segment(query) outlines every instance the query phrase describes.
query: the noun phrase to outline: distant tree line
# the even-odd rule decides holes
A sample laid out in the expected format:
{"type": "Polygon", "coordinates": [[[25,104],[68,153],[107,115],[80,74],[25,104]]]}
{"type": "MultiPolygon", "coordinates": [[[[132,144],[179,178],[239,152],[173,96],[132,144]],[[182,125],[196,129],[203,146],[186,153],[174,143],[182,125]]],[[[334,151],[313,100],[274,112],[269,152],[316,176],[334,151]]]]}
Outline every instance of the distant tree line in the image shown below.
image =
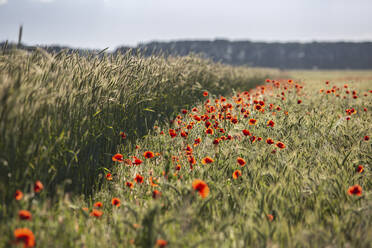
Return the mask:
{"type": "MultiPolygon", "coordinates": [[[[138,45],[137,47],[118,47],[113,53],[124,53],[132,49],[133,52],[140,52],[148,56],[155,54],[175,55],[179,55],[183,56],[192,53],[199,54],[214,61],[235,65],[246,65],[256,67],[272,67],[286,69],[372,69],[372,42],[322,42],[300,43],[296,42],[282,43],[274,43],[243,41],[213,40],[215,41],[183,41],[161,42],[152,42],[138,45]]],[[[92,50],[74,49],[56,46],[42,47],[50,52],[58,52],[64,49],[81,53],[96,53],[100,50],[92,50]]],[[[34,47],[28,47],[24,46],[23,49],[31,49],[34,47]]]]}

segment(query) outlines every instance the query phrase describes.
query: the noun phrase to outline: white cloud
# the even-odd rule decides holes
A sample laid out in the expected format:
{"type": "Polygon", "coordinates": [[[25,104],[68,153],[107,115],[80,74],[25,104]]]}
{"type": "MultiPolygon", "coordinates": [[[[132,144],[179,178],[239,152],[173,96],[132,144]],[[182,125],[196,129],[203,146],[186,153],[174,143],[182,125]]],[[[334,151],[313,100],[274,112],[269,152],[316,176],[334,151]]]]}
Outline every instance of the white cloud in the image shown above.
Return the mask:
{"type": "Polygon", "coordinates": [[[0,0],[0,5],[3,5],[7,3],[9,1],[7,0],[0,0]]]}

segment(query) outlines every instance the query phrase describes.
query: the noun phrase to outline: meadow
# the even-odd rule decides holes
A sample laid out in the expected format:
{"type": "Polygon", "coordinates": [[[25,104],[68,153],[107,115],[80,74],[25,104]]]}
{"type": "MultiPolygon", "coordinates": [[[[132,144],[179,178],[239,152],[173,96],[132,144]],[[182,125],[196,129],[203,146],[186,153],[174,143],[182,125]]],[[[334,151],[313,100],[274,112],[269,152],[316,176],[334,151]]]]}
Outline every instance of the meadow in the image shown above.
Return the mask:
{"type": "Polygon", "coordinates": [[[118,57],[82,57],[75,54],[48,54],[40,50],[32,53],[20,51],[4,52],[0,57],[0,65],[1,195],[0,246],[6,247],[15,244],[42,247],[320,247],[369,247],[372,242],[372,198],[371,194],[372,132],[372,71],[284,71],[229,66],[213,63],[195,56],[170,58],[122,55],[118,57]]]}

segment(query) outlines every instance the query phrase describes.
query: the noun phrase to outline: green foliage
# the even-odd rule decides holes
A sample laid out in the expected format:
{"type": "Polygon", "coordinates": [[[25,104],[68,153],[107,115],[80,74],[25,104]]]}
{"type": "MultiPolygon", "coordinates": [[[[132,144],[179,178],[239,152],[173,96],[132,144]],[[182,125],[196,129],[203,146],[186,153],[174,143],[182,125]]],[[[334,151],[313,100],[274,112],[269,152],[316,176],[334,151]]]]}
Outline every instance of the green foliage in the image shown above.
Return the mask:
{"type": "MultiPolygon", "coordinates": [[[[371,179],[372,149],[371,140],[364,140],[364,136],[372,134],[372,101],[370,72],[357,73],[351,78],[349,72],[320,73],[321,77],[313,72],[290,72],[299,82],[305,74],[308,84],[302,83],[304,89],[297,92],[293,85],[271,90],[267,87],[265,95],[258,97],[265,100],[265,112],[255,110],[251,101],[245,98],[246,108],[251,112],[246,119],[241,111],[241,104],[236,103],[237,98],[227,98],[227,102],[232,104],[231,114],[237,117],[238,123],[234,124],[228,119],[218,120],[225,133],[217,132],[206,134],[205,121],[198,122],[188,114],[181,114],[171,125],[169,121],[158,128],[149,125],[145,136],[131,143],[122,141],[118,135],[119,130],[107,131],[91,125],[97,116],[106,115],[106,108],[90,109],[92,117],[86,124],[89,131],[107,135],[107,139],[118,139],[116,146],[110,150],[105,148],[94,150],[108,157],[100,169],[102,173],[92,179],[93,183],[104,182],[88,197],[83,195],[66,193],[74,182],[66,179],[57,184],[54,197],[49,197],[47,188],[38,195],[32,189],[33,177],[26,177],[38,170],[36,166],[18,175],[25,183],[23,200],[17,201],[13,199],[2,204],[2,211],[8,213],[0,221],[0,246],[9,247],[14,241],[13,231],[17,228],[26,227],[33,231],[38,247],[155,247],[159,240],[165,240],[169,247],[369,247],[372,242],[372,183],[371,179]],[[206,182],[210,190],[209,196],[203,198],[191,187],[196,178],[206,182]],[[124,162],[111,162],[111,156],[117,152],[123,154],[125,159],[131,159],[135,156],[143,160],[142,165],[129,165],[124,162]],[[189,122],[194,122],[193,128],[188,130],[188,136],[171,138],[167,129],[184,129],[189,122]],[[191,171],[185,149],[188,144],[193,148],[193,155],[197,162],[191,171]],[[32,220],[26,221],[18,219],[17,212],[23,208],[32,212],[32,220]],[[102,216],[97,218],[90,214],[94,208],[93,204],[99,201],[103,203],[102,216]],[[349,187],[357,184],[362,187],[361,196],[347,194],[349,187]],[[255,137],[263,137],[262,141],[251,142],[250,138],[242,134],[242,129],[248,129],[255,137]],[[283,149],[265,143],[267,138],[282,142],[287,146],[283,149]],[[350,81],[348,90],[357,92],[358,98],[354,99],[343,87],[346,80],[350,81]],[[223,140],[217,145],[213,144],[214,138],[231,135],[232,139],[223,140]],[[353,108],[357,111],[348,121],[344,110],[353,108]],[[334,93],[319,93],[320,88],[331,90],[334,85],[339,89],[334,93]],[[149,159],[143,157],[145,151],[160,153],[149,159]],[[121,206],[112,206],[111,201],[115,196],[121,200],[121,206]],[[135,183],[134,179],[138,173],[144,177],[144,183],[135,183]],[[209,164],[200,163],[207,155],[215,160],[209,164]],[[236,180],[231,176],[236,169],[243,174],[236,180]],[[242,167],[237,162],[237,157],[243,157],[247,163],[242,167]],[[153,190],[161,191],[161,196],[153,199],[153,190]],[[249,125],[249,118],[257,119],[256,125],[249,125]],[[267,127],[267,120],[275,121],[274,127],[267,127]],[[195,138],[203,139],[199,145],[193,146],[195,138]],[[361,174],[356,169],[359,164],[365,167],[361,174]],[[329,85],[324,85],[324,78],[333,79],[329,85]],[[113,180],[103,179],[109,171],[113,180]],[[126,187],[126,182],[133,182],[133,188],[126,187]],[[150,176],[156,184],[151,186],[150,176]],[[176,170],[178,163],[182,168],[176,170]]],[[[70,142],[71,132],[62,129],[55,137],[56,147],[46,146],[35,154],[35,158],[40,159],[45,155],[45,166],[58,163],[47,161],[48,150],[56,151],[70,142]]],[[[201,102],[185,107],[190,111],[195,106],[199,112],[191,112],[200,116],[206,113],[205,105],[201,102]]],[[[207,98],[201,98],[202,89],[194,92],[196,101],[210,99],[212,105],[218,96],[212,94],[207,98]]],[[[19,134],[11,128],[15,125],[1,122],[19,138],[19,134]]],[[[69,158],[83,164],[80,157],[71,153],[69,158]]],[[[48,139],[42,137],[32,142],[36,145],[48,139]]],[[[84,116],[83,112],[71,107],[71,111],[84,116]]],[[[48,128],[53,131],[57,116],[48,128]]],[[[143,107],[157,111],[153,106],[144,105],[143,107]]],[[[88,177],[93,175],[81,173],[80,177],[88,177]]],[[[111,128],[115,125],[102,121],[111,128]]],[[[44,116],[35,110],[35,116],[44,116]]],[[[110,109],[109,114],[119,110],[110,109]]],[[[154,113],[145,109],[144,113],[154,113]]],[[[121,97],[119,93],[112,98],[121,97]]],[[[134,114],[131,119],[136,123],[134,114]]]]}
{"type": "Polygon", "coordinates": [[[31,53],[19,50],[13,50],[0,56],[0,203],[10,200],[15,190],[25,188],[26,179],[43,181],[49,192],[54,192],[56,186],[67,178],[73,180],[67,190],[77,192],[90,193],[101,183],[97,181],[97,175],[111,165],[111,155],[116,152],[117,146],[124,143],[127,151],[131,149],[134,141],[146,134],[156,121],[166,121],[182,108],[187,108],[198,101],[204,89],[216,94],[230,94],[233,88],[248,89],[262,82],[267,75],[276,73],[276,70],[250,69],[216,64],[198,57],[178,57],[174,58],[133,56],[129,53],[121,56],[82,56],[62,53],[50,54],[40,49],[31,53]],[[123,130],[127,135],[127,139],[123,141],[119,134],[123,130]]]}

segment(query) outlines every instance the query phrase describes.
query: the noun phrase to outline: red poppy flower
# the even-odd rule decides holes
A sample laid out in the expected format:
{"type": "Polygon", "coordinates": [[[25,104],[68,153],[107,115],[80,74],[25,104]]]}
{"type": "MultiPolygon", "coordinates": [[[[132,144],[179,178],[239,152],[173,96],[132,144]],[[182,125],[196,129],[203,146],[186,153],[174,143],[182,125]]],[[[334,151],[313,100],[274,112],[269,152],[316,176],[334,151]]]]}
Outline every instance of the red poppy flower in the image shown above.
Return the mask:
{"type": "Polygon", "coordinates": [[[207,128],[209,129],[206,129],[205,133],[208,134],[213,134],[214,132],[212,128],[207,128]]]}
{"type": "Polygon", "coordinates": [[[131,162],[135,165],[140,165],[143,161],[134,156],[133,158],[134,158],[133,162],[131,162]]]}
{"type": "Polygon", "coordinates": [[[275,215],[273,214],[267,214],[267,219],[271,222],[275,220],[275,215]]]}
{"type": "Polygon", "coordinates": [[[185,150],[186,150],[186,155],[191,155],[193,151],[193,150],[188,144],[185,150]]]}
{"type": "Polygon", "coordinates": [[[186,138],[187,138],[188,134],[187,132],[183,131],[181,131],[181,137],[186,138]]]}
{"type": "Polygon", "coordinates": [[[90,216],[95,216],[93,217],[100,218],[103,214],[103,212],[99,210],[95,209],[94,208],[90,214],[90,216]]]}
{"type": "Polygon", "coordinates": [[[218,138],[214,139],[213,143],[214,145],[218,145],[220,141],[220,140],[221,139],[218,138]]]}
{"type": "Polygon", "coordinates": [[[119,207],[121,203],[120,199],[118,198],[112,198],[112,201],[111,202],[113,206],[119,207]]]}
{"type": "Polygon", "coordinates": [[[276,145],[278,148],[283,149],[286,147],[284,143],[280,142],[277,142],[276,145]]]}
{"type": "Polygon", "coordinates": [[[120,137],[121,135],[122,139],[126,139],[127,136],[126,135],[124,132],[120,132],[120,137]]]}
{"type": "Polygon", "coordinates": [[[242,174],[240,170],[235,170],[232,175],[232,176],[234,180],[238,179],[242,174]]]}
{"type": "Polygon", "coordinates": [[[181,165],[179,164],[177,164],[175,168],[175,170],[179,171],[181,169],[181,165]]]}
{"type": "Polygon", "coordinates": [[[370,137],[366,135],[364,138],[365,141],[367,141],[371,138],[370,137]]]}
{"type": "Polygon", "coordinates": [[[250,139],[251,143],[254,143],[256,140],[256,136],[251,136],[250,139]]]}
{"type": "Polygon", "coordinates": [[[23,194],[22,191],[18,190],[17,189],[14,195],[14,198],[18,201],[22,199],[23,198],[23,194]]]}
{"type": "Polygon", "coordinates": [[[19,218],[22,220],[31,220],[32,216],[30,212],[26,210],[20,210],[18,213],[19,218]]]}
{"type": "Polygon", "coordinates": [[[141,175],[137,174],[135,178],[134,179],[136,183],[141,184],[143,183],[144,179],[141,175]]]}
{"type": "Polygon", "coordinates": [[[149,159],[154,157],[154,153],[151,151],[145,151],[147,152],[143,152],[145,153],[143,154],[145,158],[149,159]]]}
{"type": "Polygon", "coordinates": [[[188,110],[184,109],[181,110],[182,114],[187,114],[188,112],[188,110]]]}
{"type": "Polygon", "coordinates": [[[209,164],[214,162],[214,160],[210,157],[208,156],[202,159],[202,164],[209,164]]]}
{"type": "Polygon", "coordinates": [[[154,190],[152,194],[153,199],[156,199],[160,197],[162,193],[160,191],[156,190],[154,190]]]}
{"type": "Polygon", "coordinates": [[[153,180],[153,177],[149,177],[149,181],[151,186],[154,187],[160,186],[154,182],[157,180],[154,178],[153,180]]]}
{"type": "Polygon", "coordinates": [[[194,140],[194,146],[196,146],[200,144],[201,142],[201,138],[198,138],[194,140]]]}
{"type": "Polygon", "coordinates": [[[98,202],[94,203],[93,207],[98,208],[99,208],[103,207],[103,203],[101,202],[98,202]]]}
{"type": "Polygon", "coordinates": [[[206,91],[204,91],[203,94],[204,97],[208,96],[208,92],[206,91]]]}
{"type": "Polygon", "coordinates": [[[116,154],[112,157],[112,161],[117,162],[115,161],[119,162],[123,162],[123,155],[118,153],[116,154]]]}
{"type": "Polygon", "coordinates": [[[40,182],[39,180],[35,182],[34,187],[34,192],[38,193],[42,191],[43,189],[44,188],[42,182],[41,184],[41,180],[40,182]]]}
{"type": "Polygon", "coordinates": [[[202,198],[204,198],[208,196],[210,191],[208,185],[203,181],[199,179],[195,179],[192,184],[192,188],[199,193],[202,198]]]}
{"type": "Polygon", "coordinates": [[[107,173],[106,176],[106,180],[110,181],[113,180],[112,175],[111,173],[107,173]]]}
{"type": "Polygon", "coordinates": [[[302,103],[302,100],[298,100],[297,103],[300,104],[302,103]]]}
{"type": "Polygon", "coordinates": [[[33,233],[30,229],[26,228],[19,228],[14,231],[15,242],[18,244],[22,242],[24,247],[34,247],[35,245],[35,238],[33,233]]]}
{"type": "Polygon", "coordinates": [[[170,134],[171,138],[175,138],[177,135],[176,131],[173,129],[169,129],[169,136],[170,134]]]}
{"type": "Polygon", "coordinates": [[[266,141],[266,143],[272,145],[270,144],[274,144],[274,140],[273,140],[270,138],[269,137],[266,141]]]}
{"type": "Polygon", "coordinates": [[[250,119],[249,121],[249,125],[255,125],[257,121],[256,119],[250,119]]]}
{"type": "Polygon", "coordinates": [[[167,246],[168,244],[168,242],[167,241],[162,239],[158,239],[156,243],[156,244],[158,247],[163,248],[167,246]]]}
{"type": "Polygon", "coordinates": [[[246,162],[243,158],[239,157],[237,159],[237,163],[241,166],[243,167],[246,163],[246,162]]]}
{"type": "Polygon", "coordinates": [[[245,129],[242,131],[245,136],[251,136],[251,133],[247,130],[245,129]]]}
{"type": "Polygon", "coordinates": [[[363,165],[358,165],[358,168],[357,166],[356,170],[358,173],[362,173],[364,170],[364,169],[363,165]]]}
{"type": "Polygon", "coordinates": [[[254,106],[255,110],[259,110],[258,111],[262,109],[262,106],[260,105],[256,105],[254,106]]]}
{"type": "Polygon", "coordinates": [[[133,187],[133,183],[131,182],[126,182],[126,185],[127,187],[132,189],[133,187]]]}
{"type": "Polygon", "coordinates": [[[191,166],[192,165],[196,164],[196,159],[192,156],[191,155],[188,159],[188,160],[191,166]]]}
{"type": "Polygon", "coordinates": [[[270,120],[267,122],[267,126],[274,127],[275,124],[274,121],[270,120]]]}
{"type": "Polygon", "coordinates": [[[362,187],[360,185],[356,184],[356,185],[349,187],[348,192],[349,195],[354,195],[361,196],[362,194],[362,187]]]}

